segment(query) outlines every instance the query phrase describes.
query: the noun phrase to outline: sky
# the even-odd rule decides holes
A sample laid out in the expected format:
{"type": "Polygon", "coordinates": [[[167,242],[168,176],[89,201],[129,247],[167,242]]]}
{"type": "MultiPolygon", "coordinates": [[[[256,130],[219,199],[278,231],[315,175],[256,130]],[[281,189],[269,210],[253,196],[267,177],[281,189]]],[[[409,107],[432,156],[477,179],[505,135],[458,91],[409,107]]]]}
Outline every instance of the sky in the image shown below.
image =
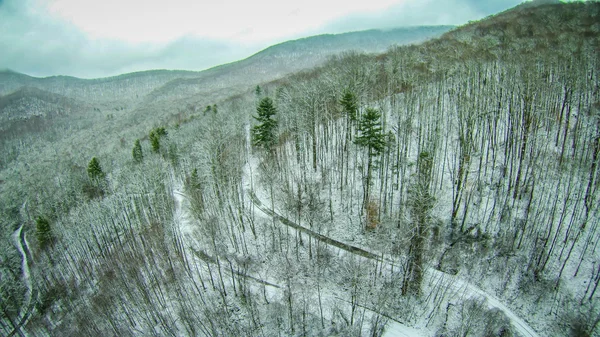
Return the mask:
{"type": "Polygon", "coordinates": [[[327,33],[337,33],[370,29],[386,29],[407,26],[430,25],[460,25],[510,8],[518,4],[521,0],[304,0],[300,1],[272,0],[179,0],[160,1],[155,0],[0,0],[0,70],[9,69],[38,77],[65,75],[86,78],[107,77],[129,72],[156,69],[201,70],[247,57],[271,45],[293,39],[327,33]]]}

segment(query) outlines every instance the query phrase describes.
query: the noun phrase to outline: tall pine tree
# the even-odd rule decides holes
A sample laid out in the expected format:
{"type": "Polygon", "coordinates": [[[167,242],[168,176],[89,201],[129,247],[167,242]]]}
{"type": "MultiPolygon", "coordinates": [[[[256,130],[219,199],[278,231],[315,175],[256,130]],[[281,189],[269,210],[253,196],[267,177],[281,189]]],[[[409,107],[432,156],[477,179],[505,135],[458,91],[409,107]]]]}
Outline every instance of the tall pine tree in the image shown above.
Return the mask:
{"type": "Polygon", "coordinates": [[[340,101],[340,103],[342,106],[344,112],[348,118],[351,122],[355,122],[357,119],[358,108],[356,96],[350,91],[346,91],[344,95],[340,101]]]}
{"type": "Polygon", "coordinates": [[[160,141],[161,137],[166,136],[168,134],[164,127],[159,127],[154,129],[150,132],[149,137],[151,145],[153,152],[158,153],[160,150],[160,141]]]}
{"type": "Polygon", "coordinates": [[[417,171],[410,186],[408,202],[413,228],[410,238],[410,246],[408,255],[407,266],[404,273],[404,281],[402,287],[402,294],[406,295],[410,293],[415,294],[419,294],[421,290],[421,284],[423,279],[424,261],[427,244],[428,226],[432,221],[431,211],[434,205],[435,199],[430,193],[431,178],[433,163],[433,156],[428,152],[424,151],[420,153],[417,162],[417,171]]]}
{"type": "Polygon", "coordinates": [[[274,118],[276,113],[276,109],[271,98],[265,96],[260,102],[257,108],[257,112],[258,116],[253,117],[260,123],[252,128],[252,141],[254,146],[261,148],[270,153],[273,149],[276,141],[276,136],[277,122],[274,118]]]}
{"type": "Polygon", "coordinates": [[[97,158],[93,157],[89,163],[87,170],[89,178],[94,181],[98,181],[104,178],[105,177],[105,173],[103,172],[99,162],[97,158]]]}
{"type": "Polygon", "coordinates": [[[370,189],[372,174],[373,158],[381,154],[386,145],[385,138],[381,125],[381,113],[377,110],[373,108],[367,108],[365,113],[362,116],[358,124],[359,135],[355,139],[356,144],[367,149],[367,155],[368,159],[367,166],[367,175],[364,190],[364,194],[363,205],[366,205],[370,200],[370,189]]]}
{"type": "Polygon", "coordinates": [[[132,152],[132,154],[133,158],[136,163],[141,163],[143,160],[143,153],[139,138],[135,142],[132,152]]]}
{"type": "Polygon", "coordinates": [[[48,220],[42,216],[38,216],[36,220],[36,235],[40,248],[44,249],[48,246],[52,244],[53,240],[53,236],[50,224],[48,220]]]}

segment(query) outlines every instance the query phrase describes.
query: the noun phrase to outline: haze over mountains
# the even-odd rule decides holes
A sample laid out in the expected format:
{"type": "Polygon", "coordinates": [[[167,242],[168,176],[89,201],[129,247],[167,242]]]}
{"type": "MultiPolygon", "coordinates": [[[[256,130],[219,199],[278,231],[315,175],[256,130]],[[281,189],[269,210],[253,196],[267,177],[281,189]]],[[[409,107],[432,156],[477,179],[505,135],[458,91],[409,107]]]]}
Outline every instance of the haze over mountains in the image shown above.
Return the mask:
{"type": "Polygon", "coordinates": [[[385,31],[375,30],[332,35],[323,35],[291,41],[270,47],[243,60],[200,72],[182,71],[152,70],[106,78],[88,80],[65,76],[56,76],[44,78],[37,78],[10,71],[0,71],[0,116],[6,122],[0,128],[9,134],[8,130],[24,130],[27,118],[36,116],[35,123],[41,123],[40,117],[68,116],[76,105],[79,113],[86,110],[124,110],[149,109],[153,111],[157,103],[162,102],[170,104],[175,101],[184,106],[189,103],[197,104],[198,108],[217,100],[245,92],[249,88],[259,84],[277,79],[291,73],[321,65],[331,57],[347,51],[371,53],[385,52],[390,46],[417,43],[438,36],[452,28],[448,25],[437,27],[423,27],[401,28],[385,31]]]}
{"type": "Polygon", "coordinates": [[[277,44],[243,60],[200,72],[153,70],[91,80],[60,76],[37,78],[10,71],[0,72],[0,335],[77,336],[406,336],[600,336],[600,260],[600,76],[600,4],[536,1],[457,28],[445,26],[405,28],[319,36],[277,44]]]}
{"type": "MultiPolygon", "coordinates": [[[[83,80],[71,77],[57,76],[39,79],[9,71],[2,71],[2,83],[0,89],[0,94],[3,95],[23,86],[33,86],[60,94],[82,97],[82,92],[69,92],[70,87],[86,85],[97,85],[100,83],[124,82],[114,87],[126,88],[138,86],[142,87],[157,88],[159,85],[178,78],[208,78],[219,83],[223,74],[232,73],[228,76],[245,76],[252,77],[254,82],[259,83],[263,81],[272,80],[289,73],[311,68],[323,64],[330,56],[337,55],[345,51],[351,51],[369,53],[382,53],[391,46],[418,43],[430,38],[436,37],[449,30],[453,26],[433,26],[431,27],[420,27],[398,28],[384,31],[375,30],[337,34],[321,35],[282,43],[268,48],[243,60],[215,67],[202,72],[151,70],[95,80],[83,80]],[[161,78],[155,82],[149,78],[158,77],[161,78]],[[143,77],[148,83],[141,83],[143,77]]],[[[124,92],[120,97],[116,91],[110,95],[102,95],[106,98],[90,97],[83,96],[87,99],[106,99],[111,96],[119,100],[129,96],[130,92],[124,92]]],[[[237,78],[232,82],[238,82],[237,78]]]]}
{"type": "Polygon", "coordinates": [[[482,2],[477,0],[422,1],[374,0],[368,2],[331,0],[322,1],[308,0],[301,5],[293,2],[284,2],[274,5],[267,0],[257,0],[251,3],[237,0],[220,3],[201,3],[185,0],[174,0],[168,5],[155,1],[141,3],[137,0],[95,2],[66,0],[2,0],[0,4],[0,29],[5,33],[0,36],[0,69],[7,68],[34,76],[68,75],[84,78],[97,78],[153,69],[172,69],[203,70],[224,63],[236,61],[274,44],[307,36],[373,29],[391,29],[403,26],[455,25],[487,16],[517,4],[519,0],[494,0],[482,2]]]}

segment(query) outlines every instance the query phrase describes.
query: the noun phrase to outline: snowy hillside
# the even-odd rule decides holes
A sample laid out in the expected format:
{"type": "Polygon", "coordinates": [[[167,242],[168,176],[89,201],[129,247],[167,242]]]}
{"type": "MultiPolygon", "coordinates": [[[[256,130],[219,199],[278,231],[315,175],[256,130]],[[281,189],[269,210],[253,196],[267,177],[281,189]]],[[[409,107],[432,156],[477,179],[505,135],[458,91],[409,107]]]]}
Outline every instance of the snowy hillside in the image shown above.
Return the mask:
{"type": "Polygon", "coordinates": [[[418,37],[440,36],[419,44],[376,49],[409,31],[356,33],[340,37],[324,36],[277,45],[247,59],[198,73],[154,71],[96,80],[65,78],[36,79],[13,73],[0,74],[0,119],[12,123],[1,140],[0,186],[2,233],[0,263],[0,331],[1,335],[66,336],[600,336],[600,304],[597,289],[600,282],[600,168],[600,90],[598,59],[600,3],[540,4],[516,8],[444,33],[448,27],[419,29],[418,37]],[[357,43],[381,54],[342,52],[357,43]]]}

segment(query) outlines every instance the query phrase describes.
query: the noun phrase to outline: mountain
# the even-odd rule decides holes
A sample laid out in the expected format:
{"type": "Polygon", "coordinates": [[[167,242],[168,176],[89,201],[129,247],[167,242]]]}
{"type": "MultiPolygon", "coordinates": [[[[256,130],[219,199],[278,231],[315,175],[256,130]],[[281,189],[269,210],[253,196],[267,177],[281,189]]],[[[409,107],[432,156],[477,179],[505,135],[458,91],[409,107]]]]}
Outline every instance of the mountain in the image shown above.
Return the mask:
{"type": "MultiPolygon", "coordinates": [[[[348,52],[329,57],[329,49],[337,48],[330,35],[278,45],[241,61],[197,73],[147,72],[94,81],[54,77],[64,87],[36,87],[46,81],[8,72],[14,84],[0,99],[5,121],[20,121],[53,116],[51,126],[32,132],[15,133],[0,146],[0,333],[4,335],[255,336],[598,336],[600,329],[600,239],[600,121],[598,37],[600,3],[547,3],[539,1],[460,26],[419,44],[394,46],[379,54],[348,52]],[[84,99],[94,82],[111,95],[84,99]],[[289,74],[295,63],[314,66],[289,74]],[[128,76],[137,77],[137,88],[125,86],[128,76]],[[113,86],[128,90],[130,97],[121,96],[113,86]],[[72,106],[71,114],[41,112],[64,111],[72,106]]],[[[367,32],[360,38],[341,37],[344,46],[369,45],[368,36],[385,32],[367,32]]]]}
{"type": "MultiPolygon", "coordinates": [[[[415,43],[437,36],[449,30],[451,26],[401,28],[384,31],[376,30],[315,36],[283,43],[268,48],[243,60],[215,67],[201,72],[160,70],[151,70],[98,79],[82,79],[66,76],[57,76],[38,78],[8,70],[0,71],[0,120],[6,121],[2,127],[3,133],[0,141],[31,134],[25,130],[45,130],[50,127],[51,118],[77,113],[76,121],[87,115],[92,120],[99,116],[110,117],[123,112],[133,112],[118,128],[123,129],[138,123],[137,119],[150,115],[162,116],[176,106],[176,111],[187,110],[198,111],[206,106],[226,97],[244,92],[263,82],[271,81],[287,74],[323,64],[330,57],[339,53],[351,51],[372,53],[381,52],[394,45],[415,43]]],[[[65,127],[73,123],[65,120],[60,123],[65,127]]]]}
{"type": "Polygon", "coordinates": [[[198,78],[178,79],[155,90],[150,96],[151,100],[174,96],[181,98],[194,95],[206,95],[210,91],[221,88],[227,88],[228,95],[234,95],[243,91],[253,84],[271,81],[291,73],[306,69],[310,69],[323,64],[332,56],[345,52],[380,53],[395,45],[404,45],[418,43],[438,36],[452,28],[451,26],[434,26],[430,27],[417,27],[401,28],[383,31],[379,30],[373,30],[340,34],[329,34],[316,36],[285,42],[268,48],[244,60],[216,67],[203,72],[198,78]]]}
{"type": "Polygon", "coordinates": [[[0,72],[0,95],[5,95],[23,86],[29,86],[93,104],[110,108],[125,106],[130,109],[144,101],[151,101],[165,99],[178,99],[195,95],[205,95],[210,92],[224,88],[231,94],[243,89],[252,84],[272,80],[293,72],[314,67],[325,62],[328,57],[346,51],[355,51],[371,53],[383,52],[392,45],[416,43],[438,36],[453,27],[447,26],[436,26],[432,27],[421,27],[401,28],[384,31],[375,30],[340,34],[321,35],[287,42],[270,47],[241,61],[215,67],[202,72],[154,70],[121,75],[113,77],[89,80],[80,79],[72,77],[56,76],[45,78],[35,78],[9,71],[0,72]]]}
{"type": "Polygon", "coordinates": [[[139,101],[140,96],[145,96],[154,89],[176,78],[181,78],[198,76],[196,72],[184,71],[151,70],[98,79],[82,79],[66,76],[55,76],[43,78],[37,78],[10,71],[0,71],[0,95],[6,95],[24,86],[33,87],[74,99],[83,100],[90,104],[109,105],[119,101],[121,105],[134,103],[139,101]]]}

